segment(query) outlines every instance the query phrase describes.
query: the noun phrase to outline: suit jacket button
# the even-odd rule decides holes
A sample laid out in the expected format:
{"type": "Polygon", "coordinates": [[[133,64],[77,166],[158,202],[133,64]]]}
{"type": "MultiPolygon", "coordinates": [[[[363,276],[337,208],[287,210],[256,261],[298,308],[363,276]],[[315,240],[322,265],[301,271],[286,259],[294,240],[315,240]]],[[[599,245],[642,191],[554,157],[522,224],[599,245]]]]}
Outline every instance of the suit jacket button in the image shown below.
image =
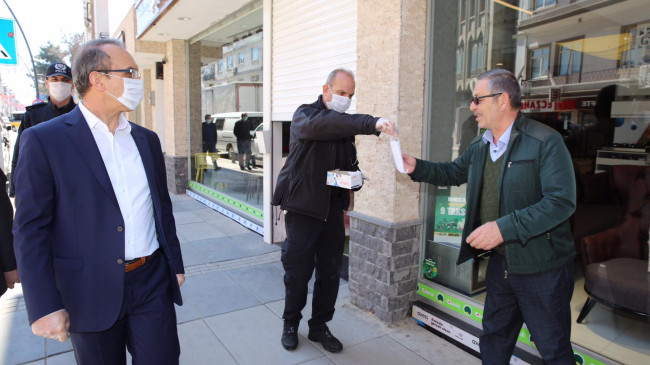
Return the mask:
{"type": "Polygon", "coordinates": [[[122,226],[118,226],[117,229],[118,232],[122,232],[123,231],[123,227],[122,226]]]}
{"type": "Polygon", "coordinates": [[[118,265],[119,264],[123,264],[123,260],[121,258],[117,260],[118,265]]]}

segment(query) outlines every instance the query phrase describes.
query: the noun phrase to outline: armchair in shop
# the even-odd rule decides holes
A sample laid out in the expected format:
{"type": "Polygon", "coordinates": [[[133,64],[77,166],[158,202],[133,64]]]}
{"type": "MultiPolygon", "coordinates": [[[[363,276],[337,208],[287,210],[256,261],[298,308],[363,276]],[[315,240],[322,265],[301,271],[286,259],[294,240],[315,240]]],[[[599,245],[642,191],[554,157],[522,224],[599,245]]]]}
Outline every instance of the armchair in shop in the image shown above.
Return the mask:
{"type": "Polygon", "coordinates": [[[640,166],[612,166],[613,178],[621,180],[628,188],[620,193],[625,206],[624,220],[621,224],[601,232],[584,237],[580,243],[580,248],[585,280],[585,290],[588,296],[576,323],[581,323],[597,302],[642,316],[650,316],[650,275],[648,264],[648,244],[650,225],[650,167],[640,166]]]}

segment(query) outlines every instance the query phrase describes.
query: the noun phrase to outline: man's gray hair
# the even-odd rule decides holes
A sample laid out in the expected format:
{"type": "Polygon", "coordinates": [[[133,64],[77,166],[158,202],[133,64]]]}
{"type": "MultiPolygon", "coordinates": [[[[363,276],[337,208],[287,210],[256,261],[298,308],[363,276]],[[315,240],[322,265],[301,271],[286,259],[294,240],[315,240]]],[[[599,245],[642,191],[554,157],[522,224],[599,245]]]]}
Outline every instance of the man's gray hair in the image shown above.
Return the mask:
{"type": "Polygon", "coordinates": [[[75,55],[72,69],[74,85],[79,94],[83,97],[87,93],[91,86],[89,76],[91,72],[102,69],[110,69],[111,65],[110,58],[106,52],[101,47],[112,44],[124,49],[124,45],[120,40],[106,38],[92,40],[85,43],[79,48],[75,55]]]}
{"type": "Polygon", "coordinates": [[[337,68],[330,72],[330,73],[327,78],[326,83],[327,85],[331,85],[331,84],[333,80],[336,76],[340,72],[348,74],[354,81],[355,77],[354,74],[351,70],[344,68],[337,68]]]}
{"type": "Polygon", "coordinates": [[[504,69],[492,69],[479,75],[477,79],[480,81],[485,79],[489,80],[487,89],[491,93],[507,93],[510,98],[510,106],[514,109],[520,109],[522,105],[521,98],[521,92],[520,87],[513,73],[504,69]]]}

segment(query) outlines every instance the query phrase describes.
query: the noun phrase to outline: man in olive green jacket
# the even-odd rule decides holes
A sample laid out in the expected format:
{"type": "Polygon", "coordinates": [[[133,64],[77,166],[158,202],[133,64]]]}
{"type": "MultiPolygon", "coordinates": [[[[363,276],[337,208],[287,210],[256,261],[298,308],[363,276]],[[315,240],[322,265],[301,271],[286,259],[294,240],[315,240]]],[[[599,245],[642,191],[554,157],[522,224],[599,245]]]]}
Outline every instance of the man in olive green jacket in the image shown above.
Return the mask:
{"type": "Polygon", "coordinates": [[[540,353],[547,364],[572,364],[573,358],[570,337],[571,322],[570,301],[573,290],[573,265],[575,250],[568,220],[576,207],[576,188],[571,158],[560,134],[544,125],[521,115],[521,93],[514,75],[506,70],[494,69],[479,76],[470,108],[473,112],[480,128],[487,129],[483,135],[476,138],[455,161],[447,163],[434,163],[417,159],[407,154],[403,155],[405,167],[413,181],[426,182],[440,186],[467,184],[467,203],[466,218],[458,264],[490,251],[490,256],[486,277],[487,292],[480,345],[483,364],[507,364],[512,354],[521,326],[525,322],[540,353]]]}

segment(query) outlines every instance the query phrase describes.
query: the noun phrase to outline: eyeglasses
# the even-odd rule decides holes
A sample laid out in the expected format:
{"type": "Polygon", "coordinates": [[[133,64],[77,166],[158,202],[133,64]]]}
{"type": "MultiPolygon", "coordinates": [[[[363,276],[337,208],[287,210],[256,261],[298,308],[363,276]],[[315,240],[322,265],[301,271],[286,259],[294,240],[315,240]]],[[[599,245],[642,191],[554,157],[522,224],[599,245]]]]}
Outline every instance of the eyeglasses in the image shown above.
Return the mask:
{"type": "Polygon", "coordinates": [[[500,92],[499,93],[495,93],[478,97],[473,97],[471,100],[471,102],[477,105],[479,105],[481,99],[498,96],[504,93],[500,92]]]}
{"type": "Polygon", "coordinates": [[[141,78],[141,74],[138,69],[130,68],[128,69],[123,69],[103,70],[96,70],[96,71],[104,73],[113,72],[120,72],[129,73],[131,74],[131,78],[137,79],[141,78]]]}

